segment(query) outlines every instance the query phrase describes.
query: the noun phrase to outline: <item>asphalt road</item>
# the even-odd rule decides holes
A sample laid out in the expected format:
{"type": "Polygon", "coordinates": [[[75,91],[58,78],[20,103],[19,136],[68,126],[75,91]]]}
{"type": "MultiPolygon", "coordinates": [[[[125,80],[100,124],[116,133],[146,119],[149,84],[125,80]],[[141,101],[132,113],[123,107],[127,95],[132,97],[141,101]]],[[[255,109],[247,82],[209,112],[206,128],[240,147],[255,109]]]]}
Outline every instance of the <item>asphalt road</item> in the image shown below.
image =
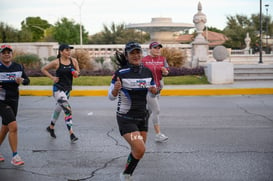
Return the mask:
{"type": "MultiPolygon", "coordinates": [[[[165,96],[160,98],[161,112],[161,129],[169,138],[168,143],[154,143],[154,131],[150,125],[146,152],[135,171],[134,176],[134,181],[269,181],[273,179],[273,95],[252,95],[248,96],[165,96]]],[[[79,139],[77,143],[71,145],[68,133],[63,119],[59,119],[56,125],[56,131],[57,139],[52,139],[46,131],[54,105],[53,97],[39,96],[21,96],[20,101],[18,118],[19,132],[19,146],[18,151],[25,162],[25,167],[15,168],[10,164],[11,154],[7,138],[0,148],[1,153],[5,156],[6,161],[0,164],[0,181],[71,181],[75,180],[100,181],[119,181],[119,173],[123,170],[130,149],[127,144],[119,134],[115,117],[116,102],[111,102],[105,97],[71,97],[70,101],[73,111],[74,130],[79,139]]]]}

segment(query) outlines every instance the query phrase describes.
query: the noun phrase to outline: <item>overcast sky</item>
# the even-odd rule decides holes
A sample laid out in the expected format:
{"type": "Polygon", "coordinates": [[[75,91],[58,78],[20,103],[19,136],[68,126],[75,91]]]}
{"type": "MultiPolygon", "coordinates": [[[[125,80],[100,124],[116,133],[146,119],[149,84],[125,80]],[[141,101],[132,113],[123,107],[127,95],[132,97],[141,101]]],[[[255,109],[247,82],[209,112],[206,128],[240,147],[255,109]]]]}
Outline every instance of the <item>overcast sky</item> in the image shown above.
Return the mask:
{"type": "MultiPolygon", "coordinates": [[[[67,17],[69,20],[73,19],[76,23],[80,23],[80,11],[82,16],[81,21],[86,30],[91,34],[97,33],[103,29],[103,24],[108,26],[113,22],[117,24],[123,23],[128,24],[133,23],[149,23],[153,17],[167,17],[172,18],[172,21],[176,23],[192,23],[193,16],[197,13],[198,2],[201,2],[202,6],[202,11],[207,17],[207,26],[212,26],[222,30],[226,24],[226,16],[233,16],[237,14],[249,16],[260,12],[260,0],[139,0],[135,1],[129,0],[49,0],[1,0],[0,11],[0,21],[5,23],[18,29],[21,27],[20,23],[27,17],[34,17],[38,16],[46,20],[51,24],[54,24],[63,17],[67,17]],[[80,9],[80,5],[83,1],[83,3],[80,9]]],[[[262,4],[263,12],[266,15],[266,11],[264,5],[269,4],[268,12],[272,17],[273,11],[273,0],[263,0],[262,4]]]]}

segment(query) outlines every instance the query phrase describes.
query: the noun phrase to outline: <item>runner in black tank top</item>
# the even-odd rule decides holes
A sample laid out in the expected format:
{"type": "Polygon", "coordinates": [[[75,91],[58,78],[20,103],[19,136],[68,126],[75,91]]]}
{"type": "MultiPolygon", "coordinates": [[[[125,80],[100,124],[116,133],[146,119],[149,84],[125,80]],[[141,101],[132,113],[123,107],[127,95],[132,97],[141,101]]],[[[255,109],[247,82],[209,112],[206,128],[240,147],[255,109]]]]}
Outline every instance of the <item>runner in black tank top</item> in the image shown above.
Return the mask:
{"type": "Polygon", "coordinates": [[[47,131],[50,133],[51,137],[56,138],[54,128],[55,124],[59,117],[61,111],[63,110],[65,115],[65,122],[68,130],[70,134],[70,139],[72,143],[79,139],[75,135],[72,128],[72,112],[71,107],[68,101],[70,96],[70,92],[72,89],[73,77],[78,77],[80,72],[78,63],[76,59],[70,57],[71,53],[71,49],[74,48],[62,43],[59,48],[58,60],[56,59],[44,66],[41,70],[43,73],[54,81],[53,88],[53,95],[56,101],[57,101],[56,106],[51,118],[50,124],[51,125],[47,127],[47,131]],[[50,69],[56,69],[56,76],[51,75],[49,72],[50,69]]]}
{"type": "Polygon", "coordinates": [[[75,69],[71,58],[69,59],[71,64],[65,65],[61,63],[61,59],[59,57],[59,67],[56,71],[56,77],[60,78],[58,82],[53,85],[57,87],[55,88],[61,90],[66,91],[70,91],[72,90],[73,76],[71,72],[72,69],[75,69]]]}

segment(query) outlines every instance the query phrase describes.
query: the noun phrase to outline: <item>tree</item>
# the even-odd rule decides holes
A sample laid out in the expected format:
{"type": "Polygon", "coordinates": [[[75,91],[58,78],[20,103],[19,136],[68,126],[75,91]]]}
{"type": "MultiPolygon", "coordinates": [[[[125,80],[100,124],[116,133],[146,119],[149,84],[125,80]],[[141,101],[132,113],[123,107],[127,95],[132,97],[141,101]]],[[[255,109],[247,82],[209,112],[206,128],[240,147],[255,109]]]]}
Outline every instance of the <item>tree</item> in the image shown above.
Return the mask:
{"type": "Polygon", "coordinates": [[[210,31],[214,32],[223,33],[223,30],[217,29],[219,28],[214,27],[210,26],[212,27],[207,27],[207,30],[210,31]]]}
{"type": "MultiPolygon", "coordinates": [[[[245,44],[244,40],[246,36],[247,33],[249,33],[249,37],[251,38],[251,42],[250,46],[254,48],[255,44],[259,43],[259,31],[260,29],[259,14],[252,14],[250,18],[247,18],[249,17],[243,15],[227,16],[227,25],[223,31],[224,31],[224,33],[228,38],[229,39],[224,45],[231,48],[237,49],[241,49],[245,48],[245,44]]],[[[269,35],[272,35],[272,28],[273,24],[271,20],[271,17],[269,17],[269,31],[269,35]]],[[[265,17],[266,16],[262,15],[262,27],[264,33],[266,25],[265,17]]]]}
{"type": "Polygon", "coordinates": [[[26,30],[20,30],[19,33],[19,40],[17,41],[22,42],[32,42],[33,41],[32,34],[30,31],[26,30]]]}
{"type": "Polygon", "coordinates": [[[39,17],[28,17],[23,21],[21,23],[21,29],[24,33],[27,32],[31,32],[32,36],[32,41],[34,42],[43,40],[43,37],[44,39],[46,29],[50,27],[51,25],[46,21],[48,20],[44,20],[39,17]]]}
{"type": "MultiPolygon", "coordinates": [[[[53,38],[60,43],[75,44],[80,44],[80,24],[76,24],[73,20],[69,20],[66,18],[62,18],[60,21],[56,22],[52,31],[53,38]]],[[[87,43],[88,41],[88,32],[85,31],[84,27],[82,27],[82,33],[83,43],[87,43]]]]}
{"type": "Polygon", "coordinates": [[[18,34],[19,36],[18,30],[17,30],[14,28],[2,22],[0,22],[0,42],[4,42],[2,43],[9,42],[17,42],[19,39],[18,34]]]}
{"type": "Polygon", "coordinates": [[[113,22],[112,23],[108,28],[104,23],[103,27],[103,31],[100,32],[92,36],[89,42],[91,44],[123,44],[128,42],[129,41],[136,41],[140,43],[143,43],[149,40],[149,34],[140,32],[140,31],[130,29],[126,29],[124,23],[117,25],[113,22]]]}
{"type": "Polygon", "coordinates": [[[56,41],[53,37],[54,26],[52,26],[48,28],[44,31],[44,36],[43,41],[46,42],[55,42],[56,41]]]}

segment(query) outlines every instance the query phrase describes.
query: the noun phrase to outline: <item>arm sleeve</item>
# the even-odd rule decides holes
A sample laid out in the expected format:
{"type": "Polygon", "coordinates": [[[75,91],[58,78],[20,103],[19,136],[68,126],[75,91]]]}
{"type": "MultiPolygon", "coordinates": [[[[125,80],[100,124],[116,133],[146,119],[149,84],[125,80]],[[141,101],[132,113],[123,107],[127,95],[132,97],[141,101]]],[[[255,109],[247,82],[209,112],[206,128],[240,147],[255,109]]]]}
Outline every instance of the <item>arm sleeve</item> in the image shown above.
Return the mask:
{"type": "Polygon", "coordinates": [[[112,78],[112,80],[110,86],[108,90],[108,98],[112,101],[116,99],[118,97],[113,96],[112,93],[112,92],[114,88],[115,83],[117,79],[117,77],[115,73],[112,78]]]}
{"type": "Polygon", "coordinates": [[[112,94],[112,92],[114,88],[114,84],[112,82],[108,90],[108,98],[112,101],[116,99],[118,97],[114,97],[112,94]]]}

